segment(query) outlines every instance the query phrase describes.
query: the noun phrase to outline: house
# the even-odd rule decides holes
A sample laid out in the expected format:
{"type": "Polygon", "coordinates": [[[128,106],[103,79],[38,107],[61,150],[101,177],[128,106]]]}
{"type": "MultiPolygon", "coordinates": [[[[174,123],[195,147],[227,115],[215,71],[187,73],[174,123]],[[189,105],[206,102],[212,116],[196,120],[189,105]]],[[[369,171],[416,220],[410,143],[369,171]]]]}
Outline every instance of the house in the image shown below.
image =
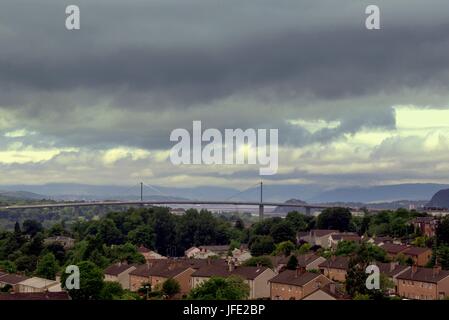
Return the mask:
{"type": "Polygon", "coordinates": [[[75,243],[75,239],[69,237],[63,236],[53,236],[55,237],[51,237],[44,239],[44,243],[45,245],[54,244],[59,244],[65,248],[63,249],[70,249],[74,247],[75,243]]]}
{"type": "Polygon", "coordinates": [[[429,248],[411,246],[401,253],[405,256],[412,259],[414,264],[418,265],[419,266],[426,266],[427,264],[430,260],[432,256],[432,250],[429,248]]]}
{"type": "Polygon", "coordinates": [[[306,254],[299,255],[297,256],[298,262],[298,266],[300,267],[304,267],[307,271],[314,270],[320,270],[320,269],[319,265],[327,260],[325,258],[312,253],[308,253],[306,254]]]}
{"type": "Polygon", "coordinates": [[[394,288],[390,289],[389,292],[391,294],[397,294],[398,286],[398,282],[397,277],[401,274],[411,268],[408,266],[401,265],[397,262],[381,263],[383,262],[375,262],[374,264],[378,266],[379,268],[380,273],[383,274],[389,278],[394,284],[394,288]]]}
{"type": "Polygon", "coordinates": [[[339,242],[344,241],[352,241],[358,243],[362,242],[361,241],[361,237],[355,233],[338,233],[334,234],[331,234],[329,239],[330,243],[330,247],[335,249],[336,248],[337,248],[339,242]]]}
{"type": "Polygon", "coordinates": [[[403,244],[386,243],[380,246],[380,247],[386,251],[387,257],[393,260],[397,259],[401,256],[405,257],[406,259],[410,258],[413,262],[419,266],[425,266],[430,260],[432,256],[432,250],[428,248],[424,248],[420,247],[403,245],[403,244]]]}
{"type": "Polygon", "coordinates": [[[304,268],[299,268],[296,270],[286,270],[280,273],[269,281],[270,285],[270,296],[272,300],[300,300],[331,282],[330,280],[320,273],[307,272],[304,268]]]}
{"type": "Polygon", "coordinates": [[[228,245],[211,245],[213,246],[208,246],[192,247],[185,251],[185,255],[187,258],[202,259],[206,259],[215,256],[221,257],[223,258],[227,256],[230,246],[228,245]]]}
{"type": "Polygon", "coordinates": [[[232,252],[232,257],[236,263],[238,266],[251,258],[252,258],[252,256],[249,250],[242,248],[235,248],[232,252]]]}
{"type": "Polygon", "coordinates": [[[422,234],[428,237],[432,237],[435,236],[438,223],[438,219],[434,217],[427,216],[425,217],[418,217],[412,220],[411,223],[414,226],[415,230],[419,230],[422,234]]]}
{"type": "Polygon", "coordinates": [[[7,301],[18,300],[72,300],[67,292],[35,292],[33,293],[8,293],[0,294],[0,301],[9,300],[7,301]]]}
{"type": "Polygon", "coordinates": [[[142,254],[145,258],[145,260],[163,259],[167,259],[168,258],[164,256],[159,254],[156,252],[149,249],[142,245],[138,248],[138,252],[142,254]]]}
{"type": "Polygon", "coordinates": [[[249,285],[250,289],[249,299],[267,298],[270,297],[270,287],[268,281],[276,275],[274,271],[266,267],[240,266],[236,266],[230,261],[228,265],[218,264],[209,264],[200,268],[191,275],[191,284],[192,288],[195,288],[212,277],[220,277],[239,276],[249,285]]]}
{"type": "Polygon", "coordinates": [[[432,268],[425,268],[414,265],[408,270],[397,276],[398,284],[398,295],[409,299],[430,300],[434,300],[443,299],[449,296],[449,271],[445,270],[442,270],[440,266],[436,266],[432,268]]]}
{"type": "Polygon", "coordinates": [[[6,286],[11,286],[13,290],[17,292],[17,285],[21,282],[30,278],[25,276],[16,274],[4,274],[0,276],[0,288],[4,288],[6,286]]]}
{"type": "Polygon", "coordinates": [[[381,245],[378,246],[387,252],[386,253],[388,258],[392,260],[394,260],[398,258],[398,256],[409,248],[407,245],[401,244],[389,243],[385,243],[381,245]]]}
{"type": "Polygon", "coordinates": [[[157,260],[149,261],[145,264],[137,266],[135,270],[131,271],[129,275],[130,291],[137,291],[145,284],[150,284],[153,289],[161,286],[167,279],[174,278],[180,285],[180,296],[187,294],[190,290],[190,276],[196,269],[186,261],[180,260],[166,259],[168,260],[157,260]]]}
{"type": "Polygon", "coordinates": [[[307,234],[302,233],[297,236],[299,236],[298,240],[299,242],[304,241],[309,243],[314,246],[320,246],[327,249],[330,248],[331,243],[330,240],[331,235],[340,233],[339,232],[338,230],[337,230],[315,229],[311,229],[307,234]]]}
{"type": "Polygon", "coordinates": [[[104,281],[119,282],[123,289],[130,289],[129,273],[132,271],[136,270],[136,266],[137,265],[133,264],[128,265],[127,263],[121,263],[121,262],[112,265],[105,269],[104,274],[105,276],[104,281]]]}
{"type": "Polygon", "coordinates": [[[380,237],[376,237],[370,238],[367,242],[375,245],[380,246],[386,243],[394,243],[394,239],[388,236],[384,236],[380,237]]]}
{"type": "Polygon", "coordinates": [[[308,295],[303,298],[302,300],[349,300],[351,299],[349,295],[345,293],[345,291],[337,284],[333,282],[329,282],[324,286],[320,288],[308,295]]]}
{"type": "Polygon", "coordinates": [[[17,284],[16,287],[15,292],[22,293],[36,293],[50,291],[54,292],[57,291],[62,291],[60,286],[60,282],[53,280],[46,279],[38,277],[33,277],[22,281],[17,284]]]}
{"type": "Polygon", "coordinates": [[[171,208],[170,210],[170,214],[177,215],[177,216],[181,216],[185,214],[186,210],[182,208],[171,208]]]}
{"type": "Polygon", "coordinates": [[[322,274],[333,281],[344,282],[346,279],[349,263],[350,258],[345,256],[332,256],[332,257],[321,263],[319,265],[320,270],[322,274]]]}

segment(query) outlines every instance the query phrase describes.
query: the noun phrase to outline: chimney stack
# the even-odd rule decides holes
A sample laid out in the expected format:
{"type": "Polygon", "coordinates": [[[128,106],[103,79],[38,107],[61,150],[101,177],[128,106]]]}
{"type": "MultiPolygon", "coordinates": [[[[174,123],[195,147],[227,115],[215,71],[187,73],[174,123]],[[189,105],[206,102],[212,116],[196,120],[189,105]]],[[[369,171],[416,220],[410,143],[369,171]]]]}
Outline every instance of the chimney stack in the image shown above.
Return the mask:
{"type": "Polygon", "coordinates": [[[330,282],[329,285],[330,292],[333,294],[335,294],[336,288],[336,284],[334,282],[330,282]]]}
{"type": "Polygon", "coordinates": [[[234,267],[235,267],[234,263],[232,260],[228,262],[228,270],[229,272],[233,272],[234,271],[234,267]]]}
{"type": "Polygon", "coordinates": [[[416,273],[418,269],[417,265],[415,264],[413,264],[412,267],[412,274],[416,273]]]}
{"type": "Polygon", "coordinates": [[[433,267],[433,275],[434,277],[438,275],[441,271],[442,269],[441,265],[437,264],[433,267]]]}

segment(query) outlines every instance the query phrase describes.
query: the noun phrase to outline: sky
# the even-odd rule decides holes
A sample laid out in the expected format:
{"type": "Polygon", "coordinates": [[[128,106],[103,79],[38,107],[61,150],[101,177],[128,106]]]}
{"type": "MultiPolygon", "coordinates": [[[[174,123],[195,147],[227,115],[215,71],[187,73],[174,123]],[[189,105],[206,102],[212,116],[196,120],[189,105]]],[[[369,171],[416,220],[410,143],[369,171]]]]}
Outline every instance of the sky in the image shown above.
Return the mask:
{"type": "Polygon", "coordinates": [[[191,129],[193,120],[201,120],[205,128],[279,129],[279,168],[276,175],[262,177],[270,184],[318,184],[330,187],[425,182],[449,183],[449,2],[445,0],[372,0],[368,1],[302,0],[74,0],[69,3],[78,5],[81,12],[81,30],[69,31],[65,29],[65,2],[53,0],[3,0],[0,14],[0,185],[62,182],[129,185],[142,181],[153,185],[182,186],[214,185],[244,188],[260,180],[258,165],[173,165],[169,160],[171,131],[177,128],[191,129]],[[381,9],[381,30],[365,29],[365,8],[372,3],[381,9]]]}

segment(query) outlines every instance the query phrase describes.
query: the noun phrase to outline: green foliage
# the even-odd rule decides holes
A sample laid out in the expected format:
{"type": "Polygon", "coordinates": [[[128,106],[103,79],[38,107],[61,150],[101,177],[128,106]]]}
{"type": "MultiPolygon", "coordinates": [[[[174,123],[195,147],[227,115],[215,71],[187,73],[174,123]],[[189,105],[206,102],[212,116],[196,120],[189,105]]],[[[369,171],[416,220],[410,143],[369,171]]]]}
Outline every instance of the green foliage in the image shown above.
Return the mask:
{"type": "Polygon", "coordinates": [[[294,249],[295,251],[296,246],[289,240],[280,243],[276,245],[275,251],[275,255],[280,255],[289,256],[294,249]]]}
{"type": "Polygon", "coordinates": [[[259,256],[257,257],[252,257],[243,263],[244,266],[264,266],[269,268],[273,268],[272,260],[267,256],[259,256]]]}
{"type": "Polygon", "coordinates": [[[297,251],[297,252],[299,255],[304,254],[310,251],[311,247],[312,247],[311,244],[307,243],[303,243],[299,248],[297,251]]]}
{"type": "Polygon", "coordinates": [[[445,217],[441,219],[436,231],[436,236],[438,245],[442,244],[449,245],[449,216],[445,216],[445,217]]]}
{"type": "Polygon", "coordinates": [[[29,220],[25,220],[22,225],[22,229],[23,233],[31,236],[32,237],[33,237],[38,233],[43,231],[43,227],[41,223],[37,221],[27,219],[29,220]]]}
{"type": "MultiPolygon", "coordinates": [[[[94,300],[102,298],[100,295],[104,285],[103,276],[103,271],[93,263],[89,261],[83,261],[78,264],[80,275],[80,289],[68,289],[69,294],[73,300],[94,300]]],[[[63,287],[67,289],[65,286],[66,280],[69,274],[63,273],[61,279],[61,283],[63,287]]]]}
{"type": "Polygon", "coordinates": [[[191,290],[188,299],[197,300],[238,300],[247,299],[249,295],[249,285],[244,282],[242,278],[233,276],[227,278],[217,277],[213,277],[203,283],[197,287],[191,290]]]}
{"type": "Polygon", "coordinates": [[[103,286],[99,294],[99,299],[104,300],[120,300],[125,293],[119,282],[105,281],[107,282],[104,282],[103,286]]]}
{"type": "Polygon", "coordinates": [[[308,227],[308,226],[310,219],[303,214],[300,213],[296,211],[293,211],[288,213],[285,220],[291,225],[296,232],[301,231],[305,231],[308,227]]]}
{"type": "Polygon", "coordinates": [[[181,288],[180,285],[178,281],[172,278],[170,278],[163,282],[162,289],[163,294],[168,296],[171,297],[179,293],[180,293],[181,288]]]}
{"type": "Polygon", "coordinates": [[[440,246],[439,246],[436,252],[436,255],[438,263],[441,264],[442,268],[445,269],[449,269],[449,246],[447,245],[442,245],[440,246]]]}
{"type": "Polygon", "coordinates": [[[37,264],[36,275],[44,278],[54,280],[59,269],[59,266],[57,261],[55,257],[52,253],[47,253],[39,259],[37,264]]]}
{"type": "Polygon", "coordinates": [[[272,226],[270,230],[270,234],[272,237],[275,243],[278,243],[287,241],[294,242],[296,239],[296,233],[290,223],[286,221],[282,221],[282,222],[276,224],[272,226]]]}
{"type": "Polygon", "coordinates": [[[7,260],[3,260],[1,261],[0,262],[0,270],[4,272],[11,273],[16,273],[17,271],[17,267],[14,262],[12,262],[7,260]]]}
{"type": "Polygon", "coordinates": [[[352,241],[343,240],[338,243],[335,253],[335,255],[339,256],[342,255],[349,255],[356,252],[358,250],[359,246],[356,242],[352,241]]]}
{"type": "Polygon", "coordinates": [[[341,208],[337,207],[335,208],[328,208],[324,210],[320,214],[317,219],[317,227],[320,229],[334,229],[342,231],[350,231],[351,216],[352,217],[350,210],[346,208],[341,208]]]}
{"type": "Polygon", "coordinates": [[[270,236],[258,236],[254,237],[251,243],[250,248],[252,256],[259,256],[264,255],[271,254],[275,248],[274,242],[272,237],[270,236]]]}
{"type": "Polygon", "coordinates": [[[292,270],[296,270],[298,266],[298,260],[296,256],[295,255],[291,255],[287,263],[287,269],[292,270]]]}

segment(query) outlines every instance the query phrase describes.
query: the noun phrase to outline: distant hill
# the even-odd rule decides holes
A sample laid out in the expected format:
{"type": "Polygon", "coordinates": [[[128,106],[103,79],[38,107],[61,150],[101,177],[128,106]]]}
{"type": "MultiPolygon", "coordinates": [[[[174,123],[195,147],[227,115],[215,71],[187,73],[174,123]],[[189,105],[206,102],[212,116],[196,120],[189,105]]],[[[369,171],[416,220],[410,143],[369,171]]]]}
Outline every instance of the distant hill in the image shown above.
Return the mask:
{"type": "Polygon", "coordinates": [[[433,195],[431,199],[426,205],[428,207],[448,208],[449,208],[449,189],[442,189],[444,190],[440,190],[433,195]]]}
{"type": "MultiPolygon", "coordinates": [[[[304,208],[292,207],[287,207],[281,206],[283,207],[276,207],[272,212],[272,213],[281,214],[286,214],[293,211],[297,211],[301,213],[306,213],[306,211],[304,208]]],[[[286,201],[285,202],[285,203],[292,204],[307,204],[307,202],[295,199],[291,199],[286,201]]]]}
{"type": "Polygon", "coordinates": [[[31,192],[25,191],[0,191],[0,198],[7,200],[40,200],[49,198],[43,195],[31,192]]]}
{"type": "Polygon", "coordinates": [[[445,188],[449,188],[449,185],[439,184],[399,184],[397,185],[374,186],[368,187],[362,187],[340,188],[323,192],[315,196],[311,199],[305,199],[309,202],[337,202],[341,201],[346,202],[360,202],[364,203],[385,202],[389,202],[407,200],[429,200],[437,191],[445,188]]]}
{"type": "MultiPolygon", "coordinates": [[[[442,189],[449,189],[449,185],[439,184],[403,184],[379,186],[355,187],[328,189],[329,187],[313,184],[279,185],[266,182],[263,187],[263,201],[282,202],[293,199],[300,199],[309,203],[351,202],[356,203],[387,203],[397,201],[428,201],[438,191],[442,189]]],[[[43,194],[55,200],[103,200],[107,199],[128,200],[140,198],[140,187],[137,182],[134,186],[75,184],[67,183],[51,183],[40,185],[8,185],[0,186],[0,190],[15,192],[21,192],[25,191],[36,194],[43,194]]],[[[257,186],[243,190],[230,187],[212,186],[184,187],[170,187],[154,186],[158,190],[144,186],[144,198],[175,199],[208,200],[222,200],[229,199],[243,201],[260,201],[260,190],[257,186]]],[[[43,197],[38,195],[39,199],[43,197]]]]}

